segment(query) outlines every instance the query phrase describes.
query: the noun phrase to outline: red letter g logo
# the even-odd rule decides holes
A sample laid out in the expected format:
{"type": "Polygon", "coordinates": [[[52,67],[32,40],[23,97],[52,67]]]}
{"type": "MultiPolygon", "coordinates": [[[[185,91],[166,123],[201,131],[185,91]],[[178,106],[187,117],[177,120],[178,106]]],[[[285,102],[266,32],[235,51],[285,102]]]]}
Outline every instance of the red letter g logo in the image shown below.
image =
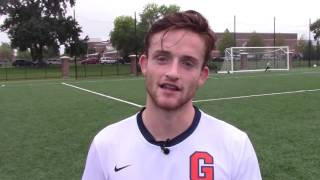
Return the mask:
{"type": "Polygon", "coordinates": [[[192,154],[190,158],[190,176],[191,180],[214,180],[214,171],[213,162],[214,164],[213,158],[209,153],[205,152],[196,152],[192,154]]]}

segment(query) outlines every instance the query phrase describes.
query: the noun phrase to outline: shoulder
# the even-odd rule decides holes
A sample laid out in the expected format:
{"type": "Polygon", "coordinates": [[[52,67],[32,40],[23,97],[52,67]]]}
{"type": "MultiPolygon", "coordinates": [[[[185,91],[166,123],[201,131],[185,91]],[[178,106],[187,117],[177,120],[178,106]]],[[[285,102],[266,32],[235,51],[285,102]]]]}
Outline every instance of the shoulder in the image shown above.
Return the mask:
{"type": "Polygon", "coordinates": [[[214,117],[202,111],[201,112],[201,120],[203,124],[208,126],[209,127],[215,127],[215,129],[225,131],[237,133],[241,133],[240,134],[244,133],[243,131],[233,125],[230,124],[224,121],[214,117]]]}
{"type": "Polygon", "coordinates": [[[201,112],[201,120],[199,125],[201,129],[207,132],[211,136],[219,137],[219,138],[225,142],[228,142],[233,141],[233,143],[242,143],[245,141],[247,141],[248,137],[246,133],[233,125],[230,124],[226,122],[216,118],[202,111],[201,112]]]}
{"type": "Polygon", "coordinates": [[[250,175],[255,174],[254,176],[259,178],[242,178],[245,179],[261,179],[259,171],[260,172],[258,163],[255,151],[249,137],[248,137],[247,133],[232,125],[228,123],[211,116],[203,112],[200,114],[202,115],[200,123],[200,129],[204,132],[200,132],[202,138],[210,139],[214,147],[217,147],[224,150],[221,156],[224,156],[232,162],[233,172],[235,174],[237,174],[247,170],[246,168],[250,166],[252,171],[241,174],[244,175],[250,175]]]}
{"type": "Polygon", "coordinates": [[[111,124],[107,126],[98,132],[94,138],[95,145],[96,144],[104,144],[113,142],[117,140],[118,139],[122,139],[123,137],[124,136],[129,135],[129,132],[136,131],[137,127],[136,116],[136,114],[124,119],[119,121],[113,124],[111,124]]]}

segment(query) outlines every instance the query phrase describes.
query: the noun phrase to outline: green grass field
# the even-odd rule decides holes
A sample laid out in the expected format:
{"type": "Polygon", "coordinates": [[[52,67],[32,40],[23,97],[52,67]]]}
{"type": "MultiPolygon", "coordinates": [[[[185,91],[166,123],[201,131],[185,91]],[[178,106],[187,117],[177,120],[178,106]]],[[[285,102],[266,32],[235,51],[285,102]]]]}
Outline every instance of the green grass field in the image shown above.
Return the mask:
{"type": "MultiPolygon", "coordinates": [[[[145,91],[143,77],[125,76],[111,77],[106,78],[79,80],[54,80],[0,81],[0,175],[0,180],[43,179],[61,179],[76,180],[81,178],[86,156],[90,142],[98,131],[109,124],[124,118],[137,112],[140,108],[61,84],[62,82],[142,105],[145,101],[145,91]]],[[[200,89],[194,100],[205,100],[194,103],[207,113],[230,123],[247,132],[256,150],[264,180],[319,180],[320,173],[320,68],[294,70],[287,72],[268,72],[232,74],[212,74],[204,87],[200,89]]]]}

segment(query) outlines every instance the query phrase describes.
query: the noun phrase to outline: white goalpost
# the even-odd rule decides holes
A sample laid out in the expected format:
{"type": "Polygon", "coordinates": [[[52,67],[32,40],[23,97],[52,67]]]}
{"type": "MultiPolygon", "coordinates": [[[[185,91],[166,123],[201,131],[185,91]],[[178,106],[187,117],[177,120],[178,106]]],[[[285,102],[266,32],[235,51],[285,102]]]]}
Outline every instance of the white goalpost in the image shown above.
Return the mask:
{"type": "Polygon", "coordinates": [[[285,70],[289,70],[290,64],[290,54],[288,46],[274,46],[270,47],[232,47],[225,49],[225,55],[224,60],[218,73],[225,73],[244,72],[265,71],[268,66],[268,70],[275,71],[273,70],[281,71],[285,70]]]}

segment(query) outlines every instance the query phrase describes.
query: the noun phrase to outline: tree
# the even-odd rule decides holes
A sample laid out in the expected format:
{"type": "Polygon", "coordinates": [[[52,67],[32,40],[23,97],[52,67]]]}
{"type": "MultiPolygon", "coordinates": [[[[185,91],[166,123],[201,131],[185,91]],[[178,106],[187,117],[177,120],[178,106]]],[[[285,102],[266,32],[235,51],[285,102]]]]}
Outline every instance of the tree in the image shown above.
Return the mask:
{"type": "Polygon", "coordinates": [[[132,17],[128,16],[120,16],[115,19],[114,24],[114,29],[110,34],[110,40],[113,46],[119,51],[120,51],[121,56],[125,57],[129,55],[131,53],[135,51],[135,41],[136,43],[135,34],[135,21],[132,17]]]}
{"type": "Polygon", "coordinates": [[[30,54],[29,50],[24,51],[18,50],[17,53],[17,57],[15,58],[20,59],[31,59],[31,52],[30,54]]]}
{"type": "Polygon", "coordinates": [[[43,52],[43,58],[47,59],[50,58],[59,57],[60,55],[59,48],[57,47],[53,47],[49,46],[51,47],[44,47],[43,52]]]}
{"type": "Polygon", "coordinates": [[[159,6],[158,5],[154,3],[151,3],[146,5],[143,11],[140,15],[141,20],[141,24],[145,25],[148,28],[150,28],[153,23],[158,19],[165,15],[170,13],[179,12],[181,8],[175,5],[171,5],[167,6],[163,5],[159,6]]]}
{"type": "Polygon", "coordinates": [[[235,42],[233,37],[231,33],[230,33],[228,29],[227,28],[224,32],[223,37],[222,36],[221,40],[218,45],[218,49],[221,55],[223,55],[226,48],[228,48],[234,46],[235,42]]]}
{"type": "Polygon", "coordinates": [[[315,22],[310,25],[310,30],[313,31],[314,35],[314,39],[317,40],[319,37],[320,39],[320,19],[317,19],[315,22]]]}
{"type": "Polygon", "coordinates": [[[81,29],[76,21],[70,16],[66,17],[67,6],[73,6],[76,0],[7,0],[6,3],[0,3],[0,15],[5,15],[7,16],[4,22],[0,27],[1,31],[7,31],[9,38],[11,41],[11,46],[22,51],[30,50],[31,56],[34,61],[37,60],[41,62],[43,58],[43,53],[46,48],[53,48],[57,49],[61,45],[69,46],[79,39],[81,29]]]}
{"type": "Polygon", "coordinates": [[[0,47],[0,61],[5,60],[7,60],[12,61],[13,53],[13,51],[8,43],[2,43],[0,47]]]}
{"type": "Polygon", "coordinates": [[[86,53],[87,55],[88,43],[89,38],[87,35],[85,38],[78,41],[75,41],[75,43],[71,44],[71,46],[66,47],[65,50],[65,54],[67,54],[72,57],[74,56],[79,57],[77,56],[83,57],[86,53]]]}
{"type": "Polygon", "coordinates": [[[253,32],[251,36],[248,41],[246,46],[249,47],[260,47],[264,46],[264,44],[263,40],[260,35],[256,34],[258,33],[253,32]]]}
{"type": "Polygon", "coordinates": [[[319,62],[320,60],[320,41],[317,41],[317,43],[315,49],[315,60],[316,58],[319,62]]]}
{"type": "Polygon", "coordinates": [[[114,22],[114,29],[110,33],[110,39],[113,46],[120,52],[121,56],[126,57],[132,53],[138,53],[138,54],[142,52],[144,47],[143,46],[144,38],[148,30],[153,23],[164,15],[170,13],[177,12],[181,9],[175,5],[164,6],[166,5],[157,6],[159,5],[152,3],[146,5],[143,11],[140,15],[140,20],[135,26],[135,18],[128,16],[121,16],[116,18],[114,22]]]}
{"type": "Polygon", "coordinates": [[[298,53],[303,54],[304,50],[306,47],[307,46],[306,41],[304,37],[305,36],[301,36],[299,40],[298,39],[297,47],[298,53]]]}
{"type": "Polygon", "coordinates": [[[309,40],[304,49],[303,54],[304,59],[310,59],[312,60],[315,56],[315,49],[313,45],[312,46],[312,42],[313,41],[309,40]]]}

